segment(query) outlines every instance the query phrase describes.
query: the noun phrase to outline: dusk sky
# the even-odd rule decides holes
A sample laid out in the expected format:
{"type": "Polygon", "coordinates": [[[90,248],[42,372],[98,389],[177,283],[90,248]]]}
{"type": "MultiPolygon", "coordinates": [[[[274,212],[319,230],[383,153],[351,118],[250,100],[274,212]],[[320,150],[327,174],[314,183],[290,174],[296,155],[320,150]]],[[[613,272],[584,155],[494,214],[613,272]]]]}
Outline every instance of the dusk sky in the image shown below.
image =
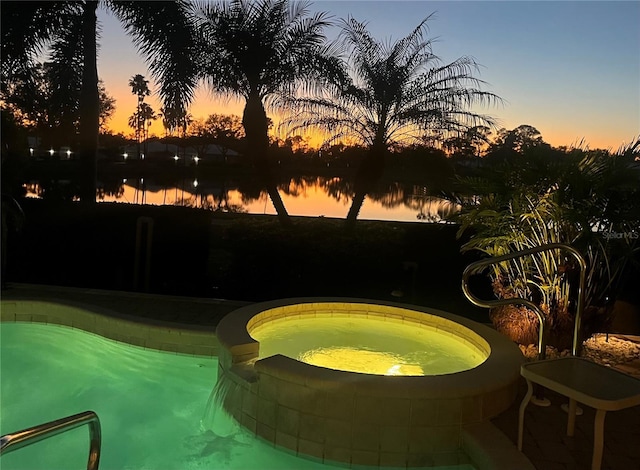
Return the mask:
{"type": "MultiPolygon", "coordinates": [[[[431,37],[438,37],[432,51],[446,63],[465,55],[474,57],[482,67],[476,76],[488,83],[485,89],[505,99],[505,105],[477,110],[497,118],[500,127],[511,129],[523,123],[536,127],[551,145],[570,145],[584,138],[591,148],[616,148],[640,135],[640,1],[371,1],[315,1],[309,8],[313,11],[328,11],[336,19],[352,16],[367,23],[374,37],[397,39],[406,35],[425,17],[435,12],[429,23],[431,37]]],[[[129,78],[139,73],[151,79],[151,74],[117,20],[101,7],[97,16],[102,24],[98,68],[109,94],[116,98],[116,111],[109,124],[113,131],[129,134],[132,130],[126,126],[128,118],[136,109],[136,99],[128,85],[129,78]]],[[[196,119],[213,113],[242,114],[242,102],[221,103],[202,85],[189,111],[196,119]]],[[[162,124],[158,121],[151,126],[151,133],[163,134],[162,124]]],[[[157,112],[161,105],[153,95],[148,101],[157,112]]],[[[326,35],[335,37],[338,28],[331,28],[326,35]]],[[[151,81],[152,93],[158,89],[151,81]]]]}

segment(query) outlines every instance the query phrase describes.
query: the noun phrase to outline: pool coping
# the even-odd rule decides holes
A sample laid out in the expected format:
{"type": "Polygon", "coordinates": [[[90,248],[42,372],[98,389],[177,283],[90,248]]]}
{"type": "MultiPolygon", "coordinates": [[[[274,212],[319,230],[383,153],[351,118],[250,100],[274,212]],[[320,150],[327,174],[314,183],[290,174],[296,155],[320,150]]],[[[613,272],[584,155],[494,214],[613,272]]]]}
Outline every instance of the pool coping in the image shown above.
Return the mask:
{"type": "MultiPolygon", "coordinates": [[[[0,322],[28,322],[60,325],[76,328],[114,340],[136,346],[170,353],[212,357],[218,355],[219,343],[215,334],[215,326],[162,321],[123,313],[86,301],[81,302],[69,299],[69,295],[74,293],[75,289],[64,288],[60,289],[42,289],[35,300],[29,293],[40,286],[21,286],[10,294],[8,300],[4,294],[0,302],[0,322]]],[[[165,302],[170,299],[165,296],[152,296],[147,294],[144,299],[165,302]]],[[[81,290],[85,294],[93,291],[81,290]]],[[[132,297],[136,294],[127,293],[132,297]]]]}
{"type": "MultiPolygon", "coordinates": [[[[461,373],[418,377],[407,376],[399,378],[407,382],[407,390],[415,389],[411,385],[426,380],[439,387],[434,396],[446,396],[449,392],[448,386],[467,388],[489,392],[519,377],[519,367],[525,361],[516,345],[511,343],[502,335],[493,329],[469,319],[437,309],[395,302],[359,298],[339,297],[332,298],[320,297],[300,297],[274,300],[252,304],[242,307],[221,321],[216,330],[216,335],[221,346],[223,356],[227,350],[232,354],[226,367],[257,358],[259,345],[249,334],[251,322],[265,310],[273,311],[278,319],[276,308],[297,304],[307,304],[311,307],[329,302],[341,305],[348,309],[348,304],[371,304],[432,315],[444,319],[440,324],[445,334],[466,336],[468,330],[481,337],[491,348],[490,355],[483,363],[472,369],[461,373]],[[454,327],[456,323],[462,326],[458,329],[454,327]],[[500,383],[496,384],[496,372],[500,383]]],[[[321,381],[327,373],[335,377],[350,377],[354,373],[314,367],[307,364],[296,366],[291,367],[304,368],[319,374],[321,381]]],[[[277,355],[257,361],[266,364],[277,361],[291,363],[298,361],[277,355]]],[[[416,389],[416,393],[425,393],[423,389],[416,389]]],[[[226,362],[227,358],[221,356],[221,363],[226,362]]],[[[381,380],[386,376],[373,376],[381,380]]],[[[475,343],[481,350],[484,345],[475,343]]],[[[471,342],[475,342],[474,338],[467,337],[471,342]]],[[[354,311],[362,310],[355,306],[354,311]]],[[[364,377],[370,374],[359,374],[364,377]]],[[[434,322],[440,321],[435,317],[434,322]]],[[[409,319],[412,323],[416,319],[409,319]]]]}

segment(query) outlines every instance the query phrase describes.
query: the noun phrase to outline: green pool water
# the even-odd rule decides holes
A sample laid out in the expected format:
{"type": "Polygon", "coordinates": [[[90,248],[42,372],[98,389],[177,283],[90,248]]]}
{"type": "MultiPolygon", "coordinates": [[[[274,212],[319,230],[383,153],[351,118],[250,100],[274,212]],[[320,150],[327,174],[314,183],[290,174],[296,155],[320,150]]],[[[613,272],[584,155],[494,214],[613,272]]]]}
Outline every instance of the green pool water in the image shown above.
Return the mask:
{"type": "MultiPolygon", "coordinates": [[[[102,447],[100,470],[274,469],[283,470],[345,468],[339,465],[333,466],[298,457],[255,438],[223,417],[220,410],[214,410],[216,417],[203,420],[206,404],[217,377],[217,359],[165,353],[123,344],[82,331],[60,326],[31,323],[0,323],[0,435],[87,410],[94,410],[100,417],[102,429],[102,447]]],[[[0,459],[1,470],[85,469],[88,452],[88,429],[81,427],[4,455],[0,459]]],[[[473,470],[471,466],[447,467],[446,469],[473,470]]]]}

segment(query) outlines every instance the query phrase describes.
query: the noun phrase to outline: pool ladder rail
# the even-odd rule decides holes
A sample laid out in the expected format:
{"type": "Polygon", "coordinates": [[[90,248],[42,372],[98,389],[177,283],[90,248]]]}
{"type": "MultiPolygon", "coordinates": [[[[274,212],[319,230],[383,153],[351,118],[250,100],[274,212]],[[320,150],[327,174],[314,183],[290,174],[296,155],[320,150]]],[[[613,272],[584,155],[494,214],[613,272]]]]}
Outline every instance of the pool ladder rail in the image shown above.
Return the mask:
{"type": "Polygon", "coordinates": [[[0,436],[0,456],[13,451],[40,441],[79,427],[86,424],[89,428],[90,447],[87,465],[87,470],[98,470],[100,457],[101,445],[101,429],[99,417],[94,411],[86,411],[77,414],[34,426],[17,432],[0,436]]]}
{"type": "Polygon", "coordinates": [[[538,318],[539,324],[538,350],[539,352],[538,359],[543,361],[546,357],[546,322],[544,313],[538,305],[527,299],[521,297],[493,300],[484,300],[477,297],[471,292],[468,283],[471,276],[478,273],[481,269],[491,265],[517,258],[532,255],[543,251],[560,250],[569,252],[578,262],[580,269],[580,275],[577,295],[578,299],[575,316],[572,349],[572,355],[577,357],[580,353],[581,341],[580,343],[581,318],[584,307],[584,297],[587,266],[584,257],[574,248],[569,245],[560,243],[551,243],[532,248],[511,253],[497,257],[493,257],[477,261],[467,266],[463,273],[462,280],[462,289],[464,294],[470,302],[479,307],[488,308],[512,304],[525,306],[535,312],[538,318]]]}

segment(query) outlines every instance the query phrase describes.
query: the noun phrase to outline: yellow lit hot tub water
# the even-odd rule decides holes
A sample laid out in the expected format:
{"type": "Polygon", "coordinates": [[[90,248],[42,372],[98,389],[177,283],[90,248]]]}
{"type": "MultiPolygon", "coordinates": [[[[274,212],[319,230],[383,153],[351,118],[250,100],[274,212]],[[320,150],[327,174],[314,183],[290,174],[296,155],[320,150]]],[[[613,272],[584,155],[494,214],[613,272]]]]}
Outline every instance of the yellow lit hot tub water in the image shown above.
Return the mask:
{"type": "Polygon", "coordinates": [[[318,317],[272,320],[250,330],[251,336],[260,343],[259,359],[279,354],[313,365],[332,369],[380,375],[396,375],[413,376],[449,374],[474,368],[486,360],[486,355],[459,337],[443,333],[435,328],[411,322],[387,321],[370,317],[318,317]]]}

